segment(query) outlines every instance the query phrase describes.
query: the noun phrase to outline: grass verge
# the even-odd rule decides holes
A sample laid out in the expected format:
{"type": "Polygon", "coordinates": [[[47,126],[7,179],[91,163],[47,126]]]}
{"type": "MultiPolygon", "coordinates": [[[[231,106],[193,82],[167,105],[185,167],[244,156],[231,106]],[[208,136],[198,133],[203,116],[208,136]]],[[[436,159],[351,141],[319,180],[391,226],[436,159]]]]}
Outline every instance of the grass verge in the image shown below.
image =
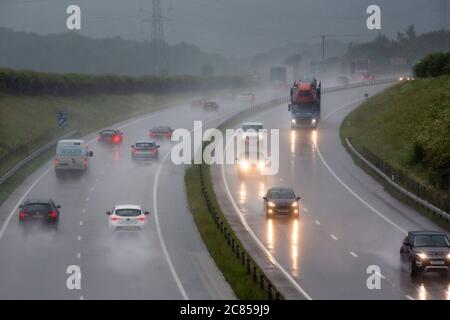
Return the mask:
{"type": "MultiPolygon", "coordinates": [[[[247,268],[231,249],[220,230],[217,226],[209,211],[207,204],[203,196],[201,189],[200,168],[203,165],[192,165],[186,171],[185,180],[188,203],[198,229],[205,244],[211,256],[239,299],[250,300],[259,300],[268,299],[267,289],[262,291],[259,283],[254,281],[252,274],[248,274],[247,268]]],[[[210,197],[211,204],[215,207],[218,215],[226,228],[234,234],[223,215],[217,202],[210,178],[209,166],[203,166],[204,181],[204,185],[210,197]]],[[[233,235],[237,245],[241,248],[241,255],[243,246],[239,241],[236,236],[233,235]]],[[[261,275],[261,271],[257,272],[261,275]]]]}

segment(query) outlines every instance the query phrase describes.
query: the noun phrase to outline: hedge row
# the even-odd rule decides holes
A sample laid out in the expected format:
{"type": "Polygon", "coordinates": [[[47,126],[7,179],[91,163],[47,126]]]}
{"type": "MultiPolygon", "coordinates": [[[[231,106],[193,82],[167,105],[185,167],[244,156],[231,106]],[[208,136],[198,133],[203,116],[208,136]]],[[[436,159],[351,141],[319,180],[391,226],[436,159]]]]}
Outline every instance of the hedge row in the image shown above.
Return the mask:
{"type": "Polygon", "coordinates": [[[445,53],[441,52],[436,53],[432,53],[428,55],[418,63],[414,67],[414,74],[418,77],[422,78],[431,77],[436,77],[444,75],[450,75],[450,52],[445,53]]]}
{"type": "Polygon", "coordinates": [[[53,95],[62,96],[92,94],[120,94],[139,93],[162,94],[223,88],[224,87],[235,88],[244,86],[249,83],[247,78],[238,76],[209,77],[177,76],[163,77],[155,76],[133,77],[114,75],[61,74],[40,72],[24,70],[0,69],[0,92],[14,94],[37,95],[53,95]]]}

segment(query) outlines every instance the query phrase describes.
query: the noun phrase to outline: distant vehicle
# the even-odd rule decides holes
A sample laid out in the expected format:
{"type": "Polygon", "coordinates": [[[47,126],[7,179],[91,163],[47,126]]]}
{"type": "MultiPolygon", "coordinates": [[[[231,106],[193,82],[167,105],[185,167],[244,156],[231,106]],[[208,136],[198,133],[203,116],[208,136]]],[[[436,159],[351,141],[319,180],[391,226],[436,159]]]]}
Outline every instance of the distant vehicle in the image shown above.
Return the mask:
{"type": "Polygon", "coordinates": [[[375,76],[371,73],[370,72],[366,72],[361,75],[361,80],[364,81],[371,81],[375,80],[375,76]]]}
{"type": "Polygon", "coordinates": [[[220,95],[219,99],[220,99],[224,101],[233,101],[237,98],[236,97],[235,93],[234,93],[230,91],[226,92],[224,92],[220,95]]]}
{"type": "Polygon", "coordinates": [[[265,156],[263,152],[257,151],[252,152],[244,152],[238,157],[237,161],[238,169],[238,173],[239,177],[250,176],[258,176],[264,174],[269,164],[269,159],[265,156]]]}
{"type": "Polygon", "coordinates": [[[291,114],[291,128],[317,128],[321,114],[321,82],[319,82],[315,79],[308,79],[296,81],[290,91],[291,103],[287,106],[291,114]]]}
{"type": "Polygon", "coordinates": [[[399,79],[399,81],[411,81],[416,79],[412,76],[400,76],[399,79]]]}
{"type": "Polygon", "coordinates": [[[106,144],[120,145],[122,143],[123,137],[123,133],[117,129],[106,129],[99,132],[99,134],[98,139],[99,143],[106,144]]]}
{"type": "Polygon", "coordinates": [[[144,212],[139,205],[116,205],[112,211],[105,212],[108,217],[109,215],[109,226],[112,231],[138,231],[142,230],[146,223],[147,217],[149,214],[149,212],[144,212]]]}
{"type": "Polygon", "coordinates": [[[197,99],[192,101],[191,104],[191,106],[195,107],[199,107],[203,106],[206,101],[206,99],[202,98],[201,99],[197,99]]]}
{"type": "Polygon", "coordinates": [[[56,173],[60,173],[61,171],[74,170],[87,170],[89,162],[89,158],[93,156],[93,152],[88,150],[88,148],[84,141],[85,140],[60,140],[57,145],[56,149],[56,153],[54,161],[54,166],[56,173]]]}
{"type": "Polygon", "coordinates": [[[171,138],[173,131],[169,126],[156,126],[149,130],[149,136],[152,138],[158,137],[162,137],[171,138]]]}
{"type": "Polygon", "coordinates": [[[55,204],[53,200],[49,199],[29,199],[19,206],[19,220],[21,223],[35,221],[40,221],[46,223],[54,224],[58,223],[60,215],[60,210],[61,206],[55,204]]]}
{"type": "Polygon", "coordinates": [[[217,102],[213,101],[207,101],[202,105],[203,109],[216,110],[218,109],[219,105],[218,106],[217,102]]]}
{"type": "Polygon", "coordinates": [[[299,203],[300,197],[296,196],[292,188],[280,187],[272,187],[267,191],[266,196],[263,197],[264,204],[264,210],[266,217],[270,217],[280,215],[291,215],[295,217],[299,217],[299,213],[300,207],[299,203]]]}
{"type": "Polygon", "coordinates": [[[133,160],[138,159],[157,159],[158,157],[158,149],[161,147],[152,141],[138,141],[133,145],[131,146],[132,150],[131,152],[132,158],[133,160]]]}
{"type": "Polygon", "coordinates": [[[337,76],[336,82],[338,86],[345,86],[349,85],[350,81],[350,79],[348,77],[344,76],[339,76],[338,78],[337,76]]]}
{"type": "Polygon", "coordinates": [[[239,93],[239,100],[243,102],[253,102],[255,99],[255,95],[252,93],[249,92],[239,93]]]}
{"type": "Polygon", "coordinates": [[[245,122],[241,124],[242,136],[243,139],[247,139],[258,138],[259,141],[263,138],[263,134],[265,130],[264,127],[263,123],[259,122],[245,122]]]}
{"type": "Polygon", "coordinates": [[[408,269],[411,276],[415,276],[422,272],[431,271],[444,271],[448,274],[450,263],[450,242],[446,234],[442,232],[428,231],[410,231],[405,238],[400,249],[400,254],[402,262],[408,265],[408,269]]]}

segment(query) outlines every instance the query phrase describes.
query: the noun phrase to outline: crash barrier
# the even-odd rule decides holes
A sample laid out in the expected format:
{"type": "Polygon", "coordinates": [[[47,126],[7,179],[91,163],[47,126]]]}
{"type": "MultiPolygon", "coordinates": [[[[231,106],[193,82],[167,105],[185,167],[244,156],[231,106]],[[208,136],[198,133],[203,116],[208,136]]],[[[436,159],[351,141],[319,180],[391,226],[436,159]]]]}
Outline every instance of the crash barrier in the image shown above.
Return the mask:
{"type": "Polygon", "coordinates": [[[349,137],[345,140],[350,151],[399,192],[415,202],[415,203],[431,212],[448,223],[450,219],[450,199],[446,197],[429,187],[422,184],[414,179],[404,171],[394,167],[371,152],[371,151],[364,147],[357,150],[351,142],[353,138],[349,137]]]}
{"type": "Polygon", "coordinates": [[[237,261],[243,265],[246,269],[247,275],[251,277],[254,283],[256,283],[265,294],[269,300],[283,300],[284,298],[264,273],[258,266],[249,253],[239,243],[236,236],[229,226],[221,217],[219,213],[220,209],[215,206],[211,200],[211,196],[208,192],[205,184],[204,171],[207,165],[201,164],[199,166],[200,186],[203,197],[208,209],[208,211],[218,230],[223,237],[224,240],[232,252],[237,261]]]}
{"type": "MultiPolygon", "coordinates": [[[[69,132],[58,138],[42,146],[33,152],[23,159],[13,167],[7,171],[4,175],[0,177],[0,185],[2,184],[15,173],[20,169],[26,165],[41,154],[57,144],[59,140],[68,138],[73,137],[77,134],[76,130],[69,132]]],[[[0,165],[5,165],[12,159],[18,155],[22,154],[25,150],[22,148],[13,151],[0,158],[0,165]]]]}

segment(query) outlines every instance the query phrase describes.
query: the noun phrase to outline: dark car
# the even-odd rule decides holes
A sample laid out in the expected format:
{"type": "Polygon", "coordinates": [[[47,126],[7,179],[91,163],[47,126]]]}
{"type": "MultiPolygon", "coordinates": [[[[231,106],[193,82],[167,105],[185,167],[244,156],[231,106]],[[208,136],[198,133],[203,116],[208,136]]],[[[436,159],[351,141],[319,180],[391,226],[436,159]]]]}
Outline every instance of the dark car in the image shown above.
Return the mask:
{"type": "Polygon", "coordinates": [[[99,132],[98,140],[100,143],[118,145],[122,143],[123,137],[123,133],[117,129],[106,129],[99,132]]]}
{"type": "Polygon", "coordinates": [[[161,147],[154,142],[150,141],[138,141],[133,145],[132,146],[132,158],[133,160],[140,159],[157,159],[158,157],[158,148],[160,148],[161,147]]]}
{"type": "Polygon", "coordinates": [[[219,106],[215,101],[207,101],[203,104],[203,108],[206,109],[212,110],[216,110],[219,106]]]}
{"type": "Polygon", "coordinates": [[[450,263],[450,242],[446,234],[442,232],[428,231],[410,231],[403,241],[400,252],[402,262],[407,264],[411,276],[415,276],[421,272],[432,271],[444,271],[448,274],[450,263]]]}
{"type": "Polygon", "coordinates": [[[152,138],[158,137],[162,137],[171,138],[173,130],[168,126],[156,126],[152,128],[151,128],[149,132],[149,136],[152,138]]]}
{"type": "Polygon", "coordinates": [[[23,223],[36,220],[49,223],[55,224],[59,221],[60,213],[59,209],[61,208],[60,206],[55,204],[53,200],[49,199],[29,199],[31,200],[26,200],[23,204],[19,206],[19,222],[23,223]]]}
{"type": "Polygon", "coordinates": [[[278,215],[291,215],[295,217],[299,217],[299,203],[300,197],[296,196],[292,188],[280,187],[273,187],[268,190],[266,195],[267,196],[263,197],[264,203],[264,211],[267,217],[278,215]]]}

